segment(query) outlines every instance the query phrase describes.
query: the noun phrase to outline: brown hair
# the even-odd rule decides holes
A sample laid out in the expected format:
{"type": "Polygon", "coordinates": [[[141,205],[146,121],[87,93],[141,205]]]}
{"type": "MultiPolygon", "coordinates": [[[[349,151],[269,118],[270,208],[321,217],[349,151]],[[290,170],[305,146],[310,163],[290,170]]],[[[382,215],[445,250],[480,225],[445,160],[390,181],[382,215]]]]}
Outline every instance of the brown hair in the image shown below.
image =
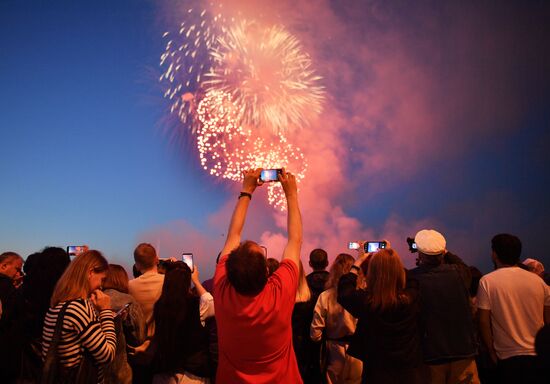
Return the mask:
{"type": "Polygon", "coordinates": [[[354,259],[351,255],[344,253],[340,253],[333,262],[330,268],[329,273],[329,277],[324,288],[328,289],[333,288],[337,288],[340,277],[350,271],[351,267],[354,263],[354,259]]]}
{"type": "Polygon", "coordinates": [[[255,242],[247,240],[231,251],[227,258],[225,266],[228,280],[238,293],[247,296],[255,296],[261,292],[267,283],[267,276],[268,272],[266,259],[264,254],[258,251],[253,249],[253,246],[259,247],[255,242]]]}
{"type": "Polygon", "coordinates": [[[158,261],[157,254],[155,248],[151,244],[147,243],[141,243],[135,248],[134,253],[134,259],[137,267],[141,269],[150,269],[154,267],[158,261]]]}
{"type": "Polygon", "coordinates": [[[409,300],[403,292],[406,282],[405,271],[403,265],[397,252],[390,248],[380,250],[373,254],[369,261],[367,277],[367,289],[369,293],[369,305],[373,309],[382,311],[396,306],[401,302],[409,300]]]}
{"type": "Polygon", "coordinates": [[[79,255],[69,264],[55,286],[50,302],[51,308],[62,302],[81,298],[86,299],[90,293],[90,288],[88,276],[91,269],[98,273],[107,270],[108,266],[108,262],[100,252],[96,250],[89,250],[79,255]]]}
{"type": "Polygon", "coordinates": [[[123,267],[119,265],[115,264],[109,264],[105,281],[104,280],[103,287],[105,289],[113,289],[123,293],[129,293],[128,284],[128,277],[127,273],[123,267]]]}
{"type": "Polygon", "coordinates": [[[324,270],[328,265],[328,255],[326,251],[322,249],[319,248],[312,250],[309,256],[309,263],[311,267],[315,270],[324,270]]]}

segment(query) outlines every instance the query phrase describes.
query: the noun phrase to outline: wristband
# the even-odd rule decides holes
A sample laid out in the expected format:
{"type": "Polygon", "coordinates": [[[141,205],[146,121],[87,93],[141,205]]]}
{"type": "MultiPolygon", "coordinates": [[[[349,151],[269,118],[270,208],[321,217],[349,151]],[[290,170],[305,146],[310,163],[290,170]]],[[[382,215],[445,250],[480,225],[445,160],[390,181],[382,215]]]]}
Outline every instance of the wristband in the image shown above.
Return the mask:
{"type": "Polygon", "coordinates": [[[252,199],[252,194],[245,192],[241,192],[238,198],[239,199],[243,197],[249,197],[247,198],[252,199]]]}
{"type": "Polygon", "coordinates": [[[350,269],[350,273],[352,270],[356,270],[357,274],[358,273],[360,272],[360,268],[358,266],[354,265],[352,265],[350,269]]]}

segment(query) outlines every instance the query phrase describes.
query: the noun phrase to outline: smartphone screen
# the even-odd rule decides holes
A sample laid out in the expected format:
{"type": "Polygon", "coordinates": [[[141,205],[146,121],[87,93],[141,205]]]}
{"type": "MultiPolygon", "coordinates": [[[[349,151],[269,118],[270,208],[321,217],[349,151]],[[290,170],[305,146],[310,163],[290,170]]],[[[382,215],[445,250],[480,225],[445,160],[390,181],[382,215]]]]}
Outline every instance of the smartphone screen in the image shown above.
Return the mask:
{"type": "Polygon", "coordinates": [[[359,249],[359,245],[360,246],[358,242],[349,242],[348,245],[348,249],[359,249]]]}
{"type": "Polygon", "coordinates": [[[71,246],[67,246],[67,253],[71,256],[77,256],[87,251],[88,249],[89,248],[85,245],[76,246],[74,245],[69,245],[71,246]]]}
{"type": "Polygon", "coordinates": [[[192,253],[182,253],[182,261],[186,263],[192,271],[194,270],[193,255],[192,253]]]}
{"type": "Polygon", "coordinates": [[[369,242],[365,243],[364,248],[366,253],[374,252],[379,251],[377,250],[386,248],[386,242],[384,241],[380,241],[376,242],[369,242]]]}
{"type": "Polygon", "coordinates": [[[260,180],[263,182],[271,182],[278,181],[278,174],[282,174],[282,169],[264,169],[263,171],[262,169],[260,176],[260,180]]]}
{"type": "Polygon", "coordinates": [[[130,305],[130,303],[128,303],[124,305],[120,310],[116,312],[115,317],[117,317],[124,313],[129,307],[130,305]]]}

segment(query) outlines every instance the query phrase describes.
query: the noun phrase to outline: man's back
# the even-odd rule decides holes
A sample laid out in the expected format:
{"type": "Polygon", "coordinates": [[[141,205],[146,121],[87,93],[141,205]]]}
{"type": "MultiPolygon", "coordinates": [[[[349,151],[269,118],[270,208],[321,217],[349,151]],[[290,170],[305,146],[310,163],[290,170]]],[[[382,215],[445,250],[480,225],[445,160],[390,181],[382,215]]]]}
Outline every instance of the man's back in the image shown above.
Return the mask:
{"type": "Polygon", "coordinates": [[[499,359],[506,359],[513,356],[524,355],[535,355],[534,341],[537,332],[544,324],[543,312],[544,306],[550,306],[550,289],[539,276],[518,267],[507,267],[498,269],[482,277],[478,291],[477,304],[478,308],[491,311],[491,321],[495,351],[499,359]]]}
{"type": "Polygon", "coordinates": [[[418,281],[420,293],[422,338],[421,338],[424,355],[424,361],[430,364],[468,358],[475,355],[477,344],[475,339],[473,318],[466,284],[458,270],[459,266],[444,264],[433,267],[421,266],[410,271],[410,276],[418,281]]]}
{"type": "Polygon", "coordinates": [[[306,278],[309,287],[313,298],[315,303],[319,296],[325,289],[326,282],[328,281],[329,275],[328,271],[322,270],[324,271],[314,271],[307,275],[306,278]]]}
{"type": "Polygon", "coordinates": [[[147,329],[147,336],[152,336],[154,333],[154,328],[153,313],[154,305],[159,298],[161,294],[165,276],[156,272],[151,271],[145,273],[137,278],[129,281],[129,292],[141,306],[145,320],[147,329]]]}
{"type": "Polygon", "coordinates": [[[295,299],[297,285],[298,267],[293,261],[286,259],[282,261],[278,269],[269,279],[262,292],[252,297],[238,294],[226,277],[226,265],[227,256],[223,256],[217,266],[214,281],[214,294],[219,341],[219,363],[217,377],[220,382],[235,383],[301,383],[300,377],[292,344],[291,317],[295,299]]]}

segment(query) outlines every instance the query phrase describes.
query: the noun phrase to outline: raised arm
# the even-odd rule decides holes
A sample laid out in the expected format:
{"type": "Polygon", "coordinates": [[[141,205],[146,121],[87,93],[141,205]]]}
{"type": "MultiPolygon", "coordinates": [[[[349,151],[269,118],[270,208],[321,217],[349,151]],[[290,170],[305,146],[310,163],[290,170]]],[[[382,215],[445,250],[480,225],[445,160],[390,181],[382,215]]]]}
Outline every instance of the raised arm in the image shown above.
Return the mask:
{"type": "Polygon", "coordinates": [[[301,214],[299,209],[296,179],[295,176],[283,170],[282,174],[278,176],[281,183],[287,200],[287,207],[288,211],[287,222],[288,241],[283,254],[283,259],[288,258],[294,261],[297,265],[299,264],[302,241],[303,234],[302,225],[301,214]]]}
{"type": "Polygon", "coordinates": [[[239,246],[241,239],[241,235],[244,225],[249,204],[250,204],[251,196],[254,192],[257,186],[262,184],[258,181],[262,169],[260,169],[245,171],[244,174],[243,185],[241,191],[243,193],[249,194],[250,196],[244,195],[246,196],[239,197],[231,219],[225,244],[221,253],[222,256],[229,254],[234,249],[239,246]]]}

